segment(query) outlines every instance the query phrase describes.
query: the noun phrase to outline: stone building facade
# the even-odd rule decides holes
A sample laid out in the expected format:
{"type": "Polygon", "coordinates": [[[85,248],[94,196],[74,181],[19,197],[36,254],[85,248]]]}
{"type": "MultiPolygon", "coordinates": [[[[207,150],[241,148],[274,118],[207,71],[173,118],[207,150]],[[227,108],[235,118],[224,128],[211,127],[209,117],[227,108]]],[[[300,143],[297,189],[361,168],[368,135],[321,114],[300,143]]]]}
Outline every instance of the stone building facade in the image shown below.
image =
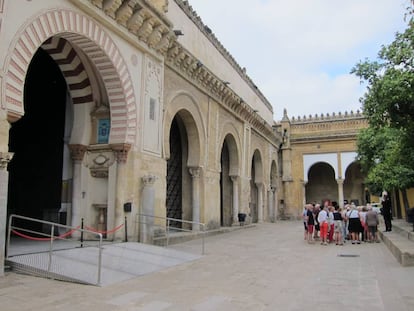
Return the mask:
{"type": "Polygon", "coordinates": [[[341,206],[346,202],[353,202],[357,205],[365,204],[367,200],[364,182],[364,176],[356,159],[357,153],[356,138],[359,130],[368,126],[367,120],[360,111],[341,114],[307,116],[296,118],[289,118],[285,109],[283,119],[276,125],[275,130],[282,133],[283,139],[280,148],[281,153],[282,185],[285,210],[281,209],[283,217],[299,217],[304,205],[308,203],[321,203],[327,200],[336,202],[341,206]]]}
{"type": "MultiPolygon", "coordinates": [[[[122,240],[125,233],[115,229],[128,222],[127,238],[132,241],[151,242],[153,231],[149,223],[165,229],[166,217],[189,222],[172,221],[173,226],[198,231],[203,223],[209,229],[238,225],[238,213],[246,214],[248,222],[273,222],[279,219],[297,217],[306,201],[337,200],[347,199],[363,201],[363,186],[355,159],[355,139],[357,130],[367,125],[361,114],[289,119],[286,112],[280,122],[273,121],[273,108],[241,66],[234,59],[185,0],[0,0],[0,173],[0,248],[4,249],[6,219],[11,213],[77,227],[81,224],[105,232],[108,240],[122,240]]],[[[32,230],[44,230],[31,223],[32,230]]]]}
{"type": "MultiPolygon", "coordinates": [[[[190,224],[175,221],[175,226],[198,231],[202,222],[209,229],[238,224],[238,213],[245,213],[250,222],[272,221],[276,220],[281,188],[278,157],[282,135],[274,131],[273,108],[253,82],[185,0],[46,0],[42,1],[4,0],[0,2],[0,99],[1,217],[3,238],[7,215],[14,214],[75,226],[83,225],[108,233],[105,238],[113,240],[124,239],[124,233],[113,229],[128,222],[128,240],[148,242],[152,232],[146,224],[154,222],[162,228],[167,217],[194,222],[190,224]]],[[[34,230],[43,230],[32,224],[34,230]]]]}

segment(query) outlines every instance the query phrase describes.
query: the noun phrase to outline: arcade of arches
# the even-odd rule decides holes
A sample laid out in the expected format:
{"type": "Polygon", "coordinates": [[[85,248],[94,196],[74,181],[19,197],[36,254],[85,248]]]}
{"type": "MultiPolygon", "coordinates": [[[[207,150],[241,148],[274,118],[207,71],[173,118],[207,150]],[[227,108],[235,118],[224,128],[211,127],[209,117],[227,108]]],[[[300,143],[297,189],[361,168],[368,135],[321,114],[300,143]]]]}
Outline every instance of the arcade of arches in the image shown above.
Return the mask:
{"type": "MultiPolygon", "coordinates": [[[[325,200],[352,200],[363,203],[363,177],[355,160],[355,138],[358,130],[367,124],[361,114],[340,115],[329,118],[288,119],[286,112],[280,122],[273,122],[273,108],[247,75],[205,27],[185,1],[153,1],[153,6],[137,0],[135,6],[128,6],[128,1],[80,1],[76,6],[69,0],[45,0],[42,9],[32,6],[22,12],[15,1],[8,1],[7,10],[1,8],[0,34],[7,31],[10,35],[2,37],[1,70],[0,148],[2,188],[0,200],[3,220],[8,215],[15,214],[77,226],[83,221],[89,226],[105,231],[116,227],[127,219],[129,240],[151,241],[152,230],[139,223],[140,214],[191,221],[185,224],[173,220],[170,225],[198,231],[202,222],[209,229],[239,225],[239,213],[247,214],[247,222],[273,222],[279,219],[298,217],[305,202],[325,200]],[[193,42],[180,41],[173,29],[183,29],[193,42]],[[182,23],[177,12],[193,23],[182,23]],[[197,46],[204,46],[211,53],[207,55],[197,46]]],[[[114,232],[107,235],[107,239],[123,239],[123,232],[114,232]]],[[[156,223],[161,227],[166,225],[164,220],[156,223]]]]}

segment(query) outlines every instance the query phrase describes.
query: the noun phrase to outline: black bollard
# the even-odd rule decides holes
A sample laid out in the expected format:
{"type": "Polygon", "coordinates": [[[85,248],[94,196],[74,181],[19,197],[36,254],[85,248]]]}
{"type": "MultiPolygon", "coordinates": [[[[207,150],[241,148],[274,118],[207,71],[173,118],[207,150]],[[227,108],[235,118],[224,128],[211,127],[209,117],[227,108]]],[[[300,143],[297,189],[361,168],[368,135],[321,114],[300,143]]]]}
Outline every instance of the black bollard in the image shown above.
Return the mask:
{"type": "Polygon", "coordinates": [[[82,217],[81,222],[81,240],[80,238],[81,242],[81,248],[83,247],[84,231],[83,232],[84,226],[84,220],[82,217]]]}
{"type": "Polygon", "coordinates": [[[125,242],[128,242],[127,233],[127,217],[125,216],[124,230],[125,236],[125,242]]]}

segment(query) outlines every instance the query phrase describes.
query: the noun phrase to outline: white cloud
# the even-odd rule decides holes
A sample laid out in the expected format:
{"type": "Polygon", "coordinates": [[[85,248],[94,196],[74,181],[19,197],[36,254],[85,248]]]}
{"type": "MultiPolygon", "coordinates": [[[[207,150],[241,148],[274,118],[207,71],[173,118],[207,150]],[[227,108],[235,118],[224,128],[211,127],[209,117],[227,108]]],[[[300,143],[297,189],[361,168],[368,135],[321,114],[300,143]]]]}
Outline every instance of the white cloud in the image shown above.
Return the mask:
{"type": "Polygon", "coordinates": [[[405,24],[403,20],[407,0],[271,0],[251,0],[247,1],[233,0],[190,0],[190,3],[204,21],[213,31],[226,48],[234,57],[241,67],[246,67],[248,74],[274,107],[274,119],[278,120],[282,117],[283,108],[287,108],[289,116],[335,113],[360,109],[359,99],[364,91],[356,77],[349,74],[350,70],[358,61],[367,58],[374,59],[381,46],[389,43],[393,40],[395,32],[405,30],[405,24]]]}

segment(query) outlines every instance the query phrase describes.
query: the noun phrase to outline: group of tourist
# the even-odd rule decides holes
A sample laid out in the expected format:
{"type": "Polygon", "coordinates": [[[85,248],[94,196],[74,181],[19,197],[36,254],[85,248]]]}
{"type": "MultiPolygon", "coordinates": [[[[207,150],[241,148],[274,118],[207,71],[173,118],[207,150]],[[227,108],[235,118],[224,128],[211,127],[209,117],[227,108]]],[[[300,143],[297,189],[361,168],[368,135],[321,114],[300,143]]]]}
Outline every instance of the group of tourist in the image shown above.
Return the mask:
{"type": "Polygon", "coordinates": [[[304,239],[309,243],[314,243],[318,240],[323,246],[333,242],[337,245],[344,245],[345,241],[349,241],[353,244],[361,244],[361,242],[367,242],[371,243],[375,242],[379,243],[378,229],[379,221],[379,214],[369,203],[365,206],[357,206],[353,203],[347,204],[342,208],[335,203],[331,204],[327,200],[322,206],[319,204],[307,204],[304,209],[303,213],[304,229],[304,239]]]}

